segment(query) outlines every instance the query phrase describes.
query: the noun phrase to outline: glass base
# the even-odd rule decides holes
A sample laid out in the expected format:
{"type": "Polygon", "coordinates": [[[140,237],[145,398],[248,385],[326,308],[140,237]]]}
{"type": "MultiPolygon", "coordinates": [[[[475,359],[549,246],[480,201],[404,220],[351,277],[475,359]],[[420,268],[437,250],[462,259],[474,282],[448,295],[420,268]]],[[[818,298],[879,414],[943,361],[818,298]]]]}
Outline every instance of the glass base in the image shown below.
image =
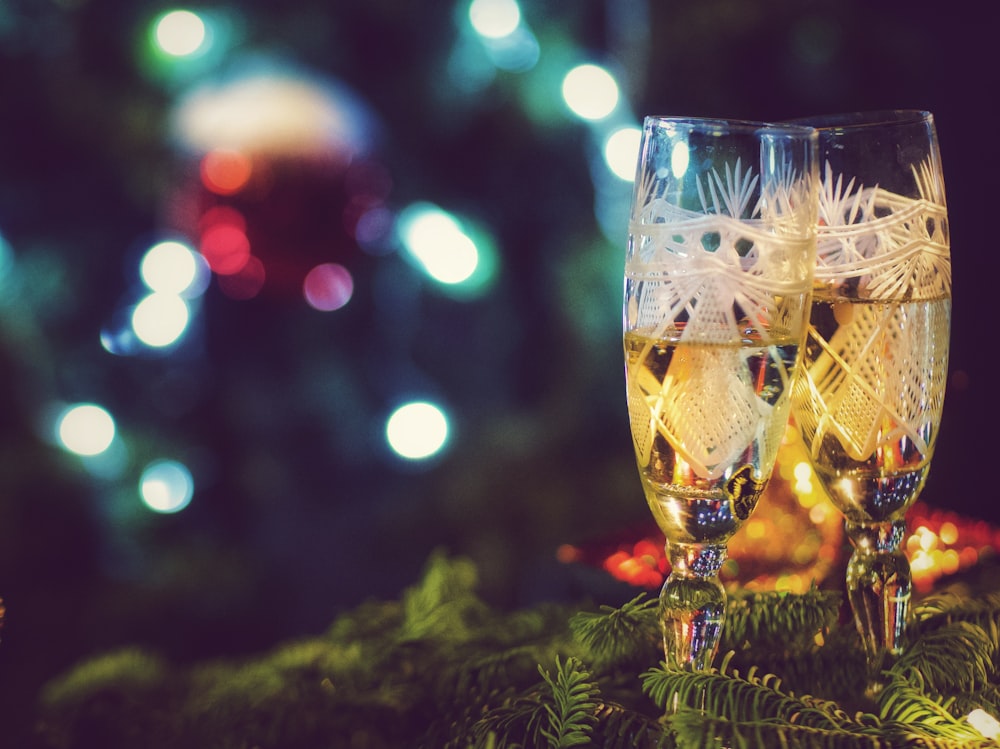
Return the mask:
{"type": "Polygon", "coordinates": [[[717,574],[726,558],[727,552],[725,545],[669,544],[665,547],[673,568],[660,592],[659,614],[663,637],[665,661],[668,668],[688,670],[705,670],[710,668],[718,648],[726,607],[726,594],[717,574]]]}
{"type": "MultiPolygon", "coordinates": [[[[912,579],[909,563],[901,548],[905,535],[905,521],[898,520],[881,523],[853,523],[847,520],[845,527],[854,549],[847,568],[847,594],[866,655],[870,681],[877,682],[882,671],[891,667],[903,652],[906,622],[912,590],[912,579]]],[[[877,683],[872,683],[872,689],[877,689],[877,683]]]]}

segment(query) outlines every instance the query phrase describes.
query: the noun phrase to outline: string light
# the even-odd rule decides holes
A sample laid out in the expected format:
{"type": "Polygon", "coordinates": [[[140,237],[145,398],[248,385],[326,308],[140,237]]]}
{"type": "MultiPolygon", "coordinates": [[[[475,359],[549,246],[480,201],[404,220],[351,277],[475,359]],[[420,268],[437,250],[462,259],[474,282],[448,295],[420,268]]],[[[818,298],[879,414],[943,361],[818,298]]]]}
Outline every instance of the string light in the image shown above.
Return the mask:
{"type": "Polygon", "coordinates": [[[1000,738],[1000,721],[983,709],[975,709],[967,717],[969,724],[985,737],[991,739],[996,739],[1000,738]]]}

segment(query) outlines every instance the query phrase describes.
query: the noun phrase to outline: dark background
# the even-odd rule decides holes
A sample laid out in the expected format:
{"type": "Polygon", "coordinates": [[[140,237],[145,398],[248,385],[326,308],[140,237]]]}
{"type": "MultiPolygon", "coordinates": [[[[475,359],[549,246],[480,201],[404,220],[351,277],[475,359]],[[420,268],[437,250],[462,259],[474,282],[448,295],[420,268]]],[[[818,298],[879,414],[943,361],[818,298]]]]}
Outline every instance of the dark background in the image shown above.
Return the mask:
{"type": "MultiPolygon", "coordinates": [[[[176,219],[191,167],[170,141],[169,116],[186,82],[150,74],[138,52],[150,20],[167,6],[119,0],[26,0],[0,3],[0,234],[11,252],[0,274],[0,589],[8,610],[0,653],[0,715],[15,737],[40,684],[81,657],[122,644],[142,644],[181,660],[253,651],[289,637],[320,632],[338,613],[370,597],[393,597],[416,579],[429,552],[438,546],[478,561],[484,597],[504,608],[592,593],[555,555],[555,549],[647,520],[631,456],[621,379],[620,279],[624,224],[616,237],[598,222],[589,129],[557,105],[562,62],[597,61],[617,73],[633,115],[677,114],[776,119],[841,111],[903,107],[933,110],[941,140],[954,252],[953,342],[945,417],[925,501],[989,522],[1000,522],[991,446],[998,410],[990,335],[997,259],[987,234],[995,188],[997,58],[992,26],[976,3],[768,0],[597,1],[524,3],[523,14],[541,44],[536,71],[502,71],[477,91],[458,90],[445,74],[450,57],[463,37],[465,4],[378,0],[211,6],[241,19],[229,56],[264,52],[345,85],[370,113],[380,135],[370,159],[387,179],[387,208],[428,200],[487,225],[496,240],[500,272],[486,296],[456,300],[419,277],[389,242],[376,253],[361,250],[331,217],[343,214],[347,188],[310,172],[294,174],[282,197],[301,217],[296,226],[322,250],[282,249],[292,266],[324,257],[352,268],[356,295],[344,310],[320,314],[281,290],[242,302],[208,288],[193,341],[167,356],[112,356],[99,346],[99,333],[131,288],[138,248],[176,219]],[[113,412],[133,463],[157,454],[175,454],[195,466],[196,494],[187,510],[162,517],[137,509],[134,472],[100,478],[40,436],[39,425],[50,403],[97,401],[113,412]],[[411,395],[436,399],[449,407],[454,436],[443,457],[410,465],[387,452],[380,433],[389,408],[411,395]]],[[[275,223],[279,206],[261,203],[253,220],[275,223]]]]}

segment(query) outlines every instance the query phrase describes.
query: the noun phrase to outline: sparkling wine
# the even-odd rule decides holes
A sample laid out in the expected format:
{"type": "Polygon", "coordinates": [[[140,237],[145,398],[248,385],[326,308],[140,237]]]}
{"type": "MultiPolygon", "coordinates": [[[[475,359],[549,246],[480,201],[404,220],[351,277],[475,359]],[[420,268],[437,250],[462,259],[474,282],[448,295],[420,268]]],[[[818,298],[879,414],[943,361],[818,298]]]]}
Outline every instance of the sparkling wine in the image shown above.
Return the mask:
{"type": "Polygon", "coordinates": [[[624,341],[630,424],[643,487],[653,515],[672,543],[721,543],[728,539],[751,513],[771,473],[789,413],[791,380],[800,340],[792,336],[773,336],[768,342],[755,335],[733,344],[705,344],[684,342],[681,329],[653,338],[649,329],[625,332],[624,341]]]}
{"type": "Polygon", "coordinates": [[[850,523],[881,522],[898,518],[916,498],[927,476],[942,411],[947,374],[951,303],[949,298],[896,303],[833,299],[819,295],[814,298],[811,321],[801,372],[794,391],[794,412],[814,466],[834,502],[850,523]]]}

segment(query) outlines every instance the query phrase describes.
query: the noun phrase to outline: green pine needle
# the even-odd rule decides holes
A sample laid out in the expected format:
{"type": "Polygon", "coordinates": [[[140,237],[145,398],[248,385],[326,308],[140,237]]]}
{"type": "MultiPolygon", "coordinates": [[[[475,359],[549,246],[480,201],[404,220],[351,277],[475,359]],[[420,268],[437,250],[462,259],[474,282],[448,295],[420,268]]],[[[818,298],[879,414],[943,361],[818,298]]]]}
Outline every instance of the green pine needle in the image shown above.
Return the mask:
{"type": "Polygon", "coordinates": [[[550,749],[564,749],[589,743],[591,734],[597,721],[596,715],[599,705],[600,689],[578,659],[570,657],[563,663],[557,655],[555,662],[556,674],[554,678],[539,665],[539,672],[551,690],[552,701],[544,705],[548,720],[548,726],[541,729],[541,735],[547,739],[550,749]]]}
{"type": "Polygon", "coordinates": [[[575,638],[589,655],[594,663],[603,668],[612,668],[653,662],[662,644],[656,612],[659,602],[643,593],[635,597],[619,608],[601,606],[598,612],[579,612],[570,618],[569,626],[575,638]]]}

